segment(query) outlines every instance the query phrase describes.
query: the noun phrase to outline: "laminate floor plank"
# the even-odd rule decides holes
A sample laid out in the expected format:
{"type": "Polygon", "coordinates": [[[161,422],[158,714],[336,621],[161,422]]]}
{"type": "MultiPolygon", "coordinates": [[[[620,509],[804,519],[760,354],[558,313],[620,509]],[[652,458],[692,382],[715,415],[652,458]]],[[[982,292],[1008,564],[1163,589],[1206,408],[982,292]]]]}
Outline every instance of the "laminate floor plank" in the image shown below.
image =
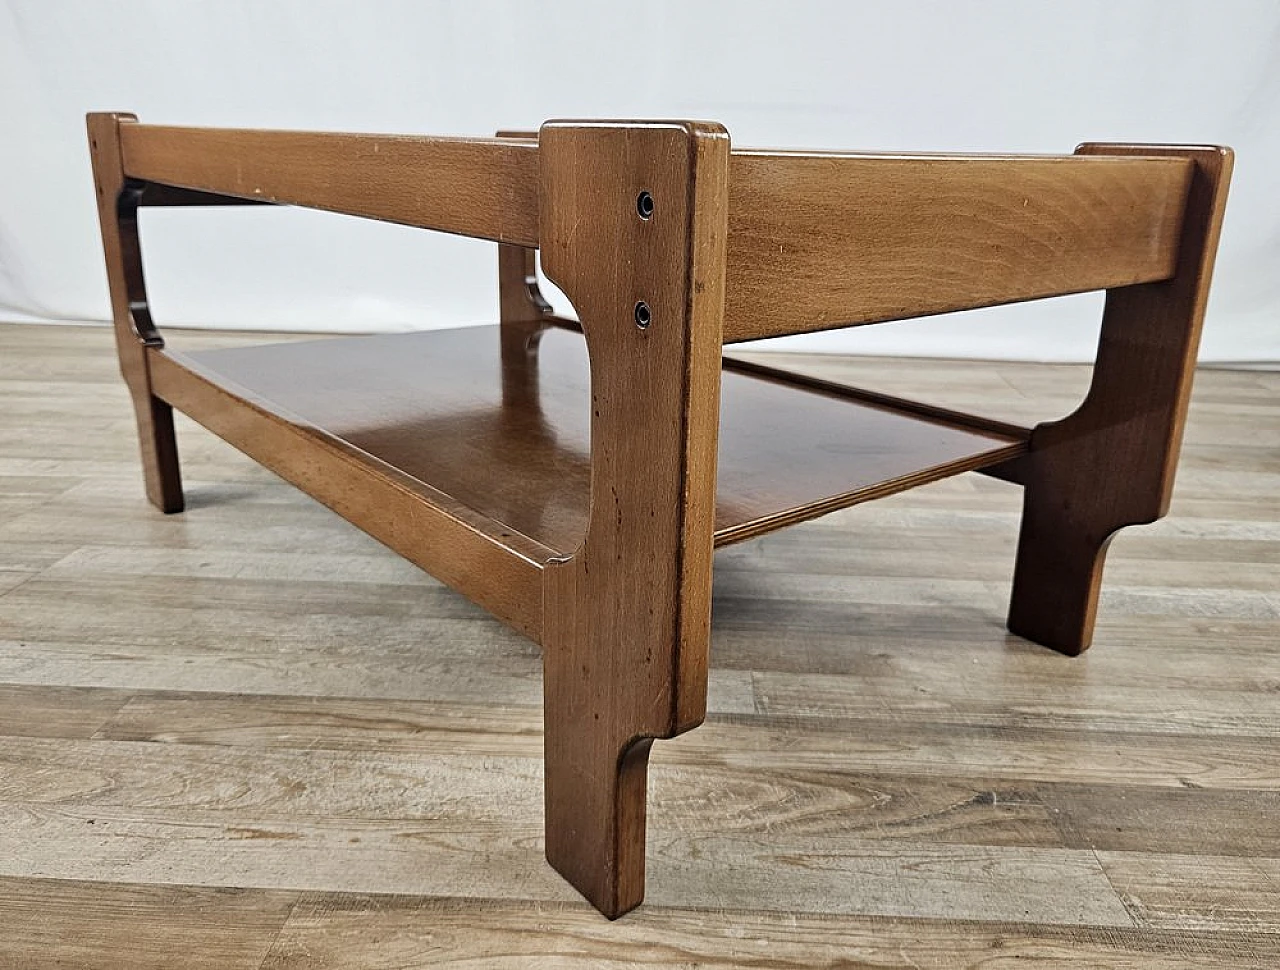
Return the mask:
{"type": "Polygon", "coordinates": [[[1280,931],[1280,860],[1272,858],[1215,857],[1199,851],[1193,855],[1175,855],[1166,851],[1159,854],[1098,852],[1098,860],[1139,926],[1254,931],[1274,934],[1280,931]]]}
{"type": "MultiPolygon", "coordinates": [[[[960,475],[726,549],[717,554],[709,718],[699,730],[652,748],[647,904],[616,924],[602,920],[543,862],[541,658],[537,648],[180,415],[177,425],[189,510],[162,517],[143,500],[132,417],[107,327],[0,326],[0,968],[394,970],[433,967],[955,967],[1268,968],[1280,965],[1280,373],[1205,369],[1198,376],[1170,517],[1121,534],[1111,547],[1093,651],[1067,660],[1004,631],[1021,499],[1018,487],[978,475],[960,475]]],[[[791,355],[782,364],[830,378],[1029,424],[1070,412],[1088,389],[1088,367],[791,355]]],[[[178,332],[172,345],[192,350],[264,342],[263,334],[178,332]]]]}
{"type": "Polygon", "coordinates": [[[1119,784],[1103,786],[1068,783],[1027,786],[1026,796],[1044,805],[1060,828],[1064,846],[1110,852],[1146,853],[1157,859],[1165,853],[1177,856],[1241,857],[1255,860],[1280,858],[1280,796],[1272,791],[1223,791],[1197,788],[1155,789],[1119,784]]]}
{"type": "Polygon", "coordinates": [[[17,970],[66,970],[70,968],[108,970],[258,970],[299,895],[295,893],[163,885],[99,883],[59,879],[0,878],[0,966],[17,970]]]}
{"type": "Polygon", "coordinates": [[[120,710],[133,695],[131,691],[92,688],[35,686],[0,683],[0,739],[27,737],[89,739],[120,710]]]}
{"type": "Polygon", "coordinates": [[[1104,927],[1061,927],[1041,924],[865,917],[826,917],[758,911],[688,910],[648,905],[621,922],[608,924],[573,906],[518,903],[502,900],[468,902],[419,898],[308,894],[293,912],[262,970],[391,970],[479,965],[493,970],[680,967],[732,970],[745,967],[773,970],[808,970],[813,967],[872,968],[879,970],[990,970],[1029,965],[1057,970],[1086,966],[1113,970],[1261,970],[1272,967],[1277,938],[1259,934],[1175,932],[1104,927]]]}

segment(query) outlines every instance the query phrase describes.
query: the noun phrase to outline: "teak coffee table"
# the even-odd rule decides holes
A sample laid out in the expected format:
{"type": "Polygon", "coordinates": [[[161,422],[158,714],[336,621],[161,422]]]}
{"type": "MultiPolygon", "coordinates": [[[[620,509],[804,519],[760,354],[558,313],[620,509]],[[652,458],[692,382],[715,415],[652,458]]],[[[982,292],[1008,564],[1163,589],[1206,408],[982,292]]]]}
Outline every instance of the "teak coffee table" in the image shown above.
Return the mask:
{"type": "Polygon", "coordinates": [[[923,156],[732,150],[726,129],[711,123],[556,121],[534,132],[479,139],[154,127],[128,115],[96,113],[88,121],[119,359],[136,408],[147,495],[165,513],[184,508],[171,408],[180,410],[544,647],[546,855],[552,865],[607,917],[623,914],[643,899],[647,760],[651,740],[684,733],[705,718],[713,549],[966,470],[1023,484],[1025,501],[1008,624],[1011,632],[1071,655],[1089,646],[1105,548],[1118,528],[1157,519],[1167,510],[1232,161],[1228,148],[1085,144],[1073,156],[923,156]],[[248,203],[304,206],[497,241],[500,313],[497,326],[178,354],[167,349],[149,313],[138,239],[138,207],[248,203]],[[1083,405],[1067,418],[1029,429],[721,358],[724,344],[1099,289],[1108,290],[1094,379],[1083,405]],[[582,322],[556,317],[538,292],[534,250],[546,275],[566,292],[582,322]]]}

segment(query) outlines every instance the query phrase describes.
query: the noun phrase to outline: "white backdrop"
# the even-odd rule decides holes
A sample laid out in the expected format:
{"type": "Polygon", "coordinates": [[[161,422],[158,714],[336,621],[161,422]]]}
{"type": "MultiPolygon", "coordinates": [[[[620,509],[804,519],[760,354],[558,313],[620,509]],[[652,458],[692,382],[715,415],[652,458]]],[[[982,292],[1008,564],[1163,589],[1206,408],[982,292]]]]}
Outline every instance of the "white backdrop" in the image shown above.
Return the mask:
{"type": "MultiPolygon", "coordinates": [[[[1215,361],[1280,361],[1280,4],[1273,0],[1110,0],[959,2],[948,0],[699,3],[694,0],[494,2],[74,0],[0,0],[0,320],[21,321],[104,320],[109,313],[82,118],[88,110],[127,110],[152,123],[479,135],[504,127],[533,127],[548,117],[693,117],[725,122],[737,145],[862,149],[1064,152],[1082,140],[1193,141],[1231,144],[1239,153],[1201,359],[1215,361]]],[[[303,210],[217,210],[145,212],[144,247],[156,320],[163,325],[342,330],[393,330],[492,321],[497,313],[492,245],[303,210]]],[[[1100,298],[1089,296],[798,338],[786,345],[796,349],[1037,359],[1092,359],[1100,298]]]]}

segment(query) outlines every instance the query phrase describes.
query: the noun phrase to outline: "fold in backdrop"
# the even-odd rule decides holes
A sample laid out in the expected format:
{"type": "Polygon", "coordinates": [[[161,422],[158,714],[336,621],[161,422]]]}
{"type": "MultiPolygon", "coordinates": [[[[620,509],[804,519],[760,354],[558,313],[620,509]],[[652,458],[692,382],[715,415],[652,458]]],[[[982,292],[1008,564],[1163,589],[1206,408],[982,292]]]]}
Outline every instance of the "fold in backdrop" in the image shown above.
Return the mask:
{"type": "MultiPolygon", "coordinates": [[[[351,2],[0,0],[0,320],[34,322],[105,320],[109,311],[82,115],[91,110],[127,110],[152,123],[486,136],[499,127],[535,127],[547,117],[684,117],[722,121],[737,145],[880,150],[1068,152],[1082,140],[1204,142],[1232,144],[1239,154],[1202,350],[1203,361],[1280,362],[1280,4],[1273,0],[1107,0],[971,2],[592,2],[351,2]]],[[[145,212],[144,250],[155,317],[161,325],[346,331],[401,330],[494,321],[496,314],[494,245],[303,210],[256,208],[145,212]]],[[[1093,295],[795,338],[782,344],[788,349],[1050,360],[1092,360],[1101,298],[1093,295]]]]}

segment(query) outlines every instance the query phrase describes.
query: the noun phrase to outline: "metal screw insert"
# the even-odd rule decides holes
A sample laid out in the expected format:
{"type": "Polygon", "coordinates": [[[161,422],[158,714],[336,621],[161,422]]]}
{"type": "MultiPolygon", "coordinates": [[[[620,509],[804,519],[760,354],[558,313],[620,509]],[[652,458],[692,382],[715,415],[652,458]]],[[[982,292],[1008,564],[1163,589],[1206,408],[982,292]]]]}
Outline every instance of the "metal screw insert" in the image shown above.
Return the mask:
{"type": "Polygon", "coordinates": [[[652,316],[649,306],[646,302],[640,301],[635,304],[634,313],[634,319],[637,326],[641,329],[646,329],[651,322],[652,316]]]}
{"type": "Polygon", "coordinates": [[[637,211],[640,218],[646,221],[650,219],[654,211],[655,205],[652,195],[647,191],[642,191],[637,198],[636,205],[637,211]]]}

